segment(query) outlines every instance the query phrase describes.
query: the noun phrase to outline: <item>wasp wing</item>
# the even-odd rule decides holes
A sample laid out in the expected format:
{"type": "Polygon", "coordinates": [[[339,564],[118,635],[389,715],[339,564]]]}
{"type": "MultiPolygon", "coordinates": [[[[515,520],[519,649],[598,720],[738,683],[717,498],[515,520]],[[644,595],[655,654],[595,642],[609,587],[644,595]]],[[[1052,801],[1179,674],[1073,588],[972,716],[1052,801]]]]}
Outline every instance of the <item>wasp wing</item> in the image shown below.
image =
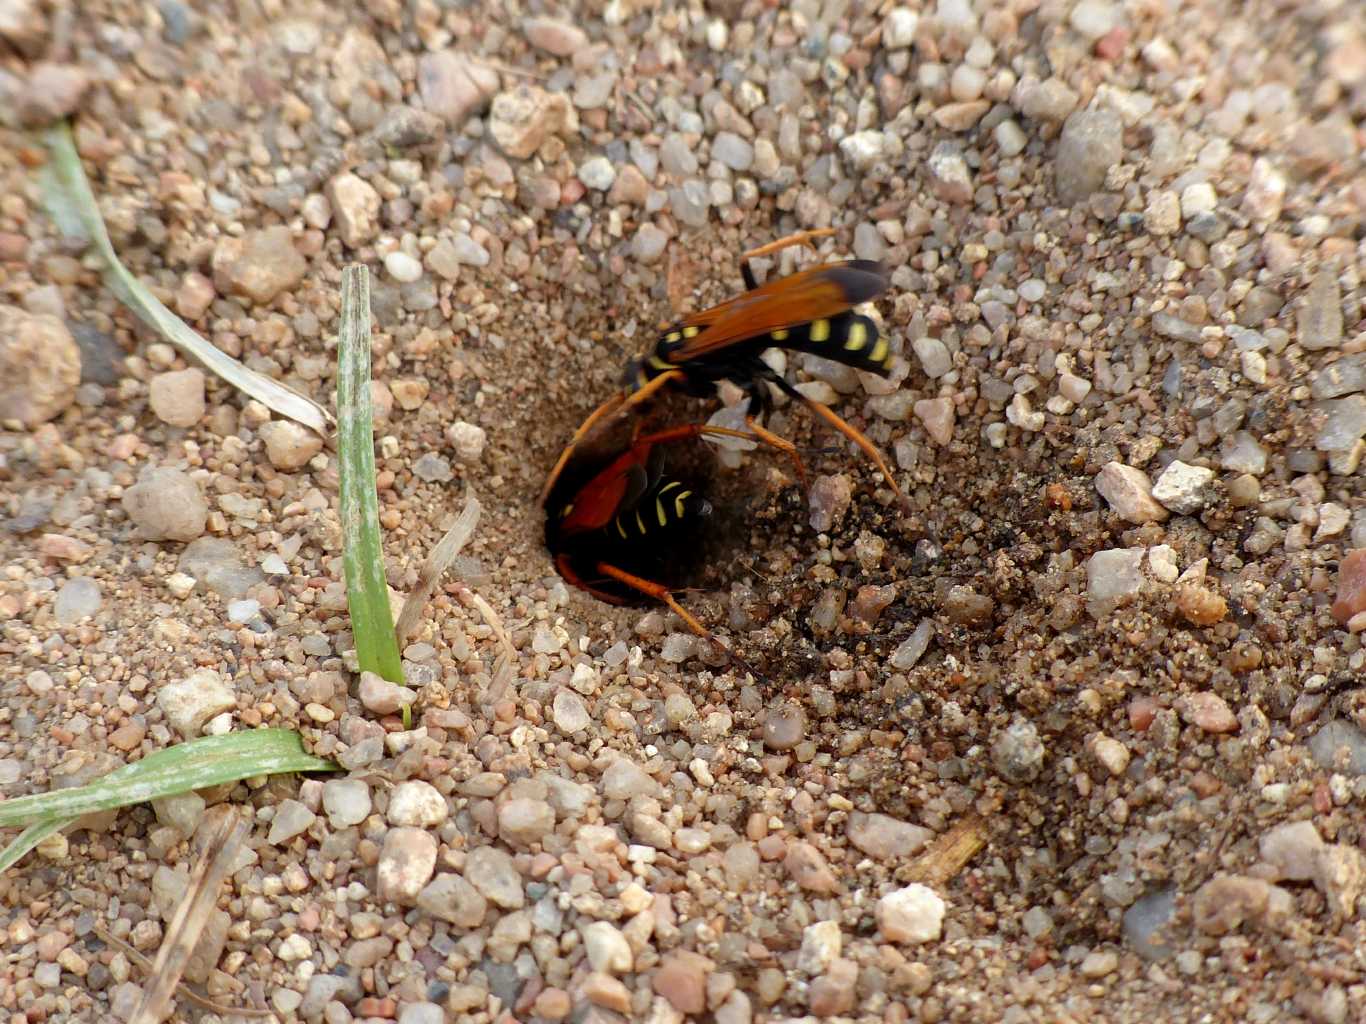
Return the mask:
{"type": "MultiPolygon", "coordinates": [[[[823,318],[834,317],[856,305],[874,298],[888,287],[888,277],[882,265],[873,261],[854,260],[814,267],[768,283],[718,305],[689,316],[672,327],[665,335],[664,358],[677,365],[712,354],[730,345],[782,331],[823,318]]],[[[774,338],[774,345],[780,345],[782,338],[774,338]]]]}

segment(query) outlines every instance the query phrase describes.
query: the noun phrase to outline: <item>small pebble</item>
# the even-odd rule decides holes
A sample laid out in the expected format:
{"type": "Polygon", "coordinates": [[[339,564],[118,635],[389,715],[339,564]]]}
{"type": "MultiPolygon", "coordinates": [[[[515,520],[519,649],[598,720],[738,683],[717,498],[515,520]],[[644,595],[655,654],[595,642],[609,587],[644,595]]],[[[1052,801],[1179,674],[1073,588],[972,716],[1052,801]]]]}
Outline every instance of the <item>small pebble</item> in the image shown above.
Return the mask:
{"type": "Polygon", "coordinates": [[[669,954],[664,958],[652,977],[652,986],[655,992],[662,997],[680,1014],[691,1015],[701,1014],[706,1008],[706,978],[712,967],[711,961],[696,952],[680,949],[669,954]]]}
{"type": "Polygon", "coordinates": [[[915,416],[919,419],[932,440],[941,447],[947,446],[952,442],[956,412],[952,399],[946,398],[917,400],[914,404],[913,409],[915,416]]]}
{"type": "Polygon", "coordinates": [[[276,808],[266,840],[273,845],[278,845],[289,841],[309,828],[316,819],[316,815],[305,806],[297,801],[288,799],[281,802],[276,808]]]}
{"type": "Polygon", "coordinates": [[[236,709],[236,695],[216,671],[201,668],[184,679],[162,685],[156,695],[156,701],[171,726],[185,739],[197,738],[208,721],[218,715],[236,709]]]}
{"type": "Polygon", "coordinates": [[[1215,476],[1214,471],[1205,467],[1190,465],[1175,459],[1162,472],[1152,486],[1151,495],[1159,503],[1172,512],[1185,515],[1196,514],[1209,504],[1212,499],[1210,488],[1215,476]]]}
{"type": "Polygon", "coordinates": [[[185,428],[193,426],[203,418],[206,409],[204,372],[192,367],[184,370],[167,372],[156,375],[149,383],[148,402],[153,413],[163,422],[172,426],[185,428]]]}
{"type": "Polygon", "coordinates": [[[1111,462],[1102,468],[1095,481],[1098,491],[1121,517],[1132,523],[1160,522],[1166,520],[1170,513],[1153,497],[1149,480],[1142,470],[1116,462],[1111,462]]]}
{"type": "Polygon", "coordinates": [[[337,226],[339,236],[345,245],[353,249],[361,247],[376,237],[380,229],[379,217],[381,204],[379,193],[368,182],[351,173],[344,173],[331,178],[326,187],[326,197],[330,204],[337,226]]]}
{"type": "Polygon", "coordinates": [[[207,503],[193,479],[180,469],[172,467],[152,467],[143,471],[136,483],[125,491],[122,500],[123,511],[145,539],[189,542],[203,535],[206,527],[208,512],[207,503]]]}
{"type": "Polygon", "coordinates": [[[876,917],[879,930],[886,941],[915,945],[936,941],[940,936],[947,907],[943,899],[930,888],[918,883],[891,892],[881,897],[876,906],[876,917]]]}
{"type": "Polygon", "coordinates": [[[1302,297],[1296,320],[1298,341],[1302,347],[1308,350],[1332,349],[1341,346],[1343,339],[1344,322],[1341,298],[1336,274],[1326,270],[1318,273],[1312,278],[1309,287],[1302,297]]]}
{"type": "Polygon", "coordinates": [[[1070,205],[1079,204],[1102,187],[1109,169],[1123,159],[1122,124],[1118,116],[1109,109],[1077,111],[1066,119],[1058,145],[1055,161],[1056,188],[1060,202],[1070,205]]]}
{"type": "Polygon", "coordinates": [[[385,256],[384,263],[386,270],[390,276],[401,283],[409,283],[417,281],[422,277],[423,269],[421,262],[401,250],[396,250],[385,256]]]}
{"type": "Polygon", "coordinates": [[[1325,844],[1312,822],[1302,820],[1275,827],[1263,833],[1259,840],[1259,850],[1262,860],[1276,868],[1279,878],[1296,881],[1311,880],[1317,875],[1319,855],[1325,844]]]}
{"type": "Polygon", "coordinates": [[[566,735],[572,735],[589,727],[592,720],[582,699],[570,690],[559,690],[552,703],[552,717],[557,729],[566,735]]]}
{"type": "Polygon", "coordinates": [[[770,710],[764,718],[762,728],[762,735],[765,746],[775,750],[788,750],[793,748],[805,737],[806,727],[806,717],[801,708],[795,704],[784,703],[770,710]]]}
{"type": "Polygon", "coordinates": [[[519,910],[525,905],[526,899],[521,877],[510,855],[499,848],[483,846],[470,850],[467,856],[463,874],[466,880],[489,901],[504,909],[519,910]]]}
{"type": "Polygon", "coordinates": [[[1118,953],[1108,950],[1089,952],[1080,965],[1079,972],[1083,977],[1094,980],[1105,977],[1113,973],[1118,967],[1119,962],[1118,953]]]}
{"type": "Polygon", "coordinates": [[[1205,587],[1191,584],[1178,587],[1175,598],[1177,610],[1187,622],[1195,626],[1206,627],[1217,624],[1226,618],[1228,611],[1227,603],[1223,597],[1205,587]]]}
{"type": "Polygon", "coordinates": [[[913,856],[927,845],[935,834],[929,829],[909,823],[881,813],[865,813],[856,811],[851,813],[846,826],[846,834],[851,844],[865,854],[878,860],[891,861],[897,858],[913,856]]]}
{"type": "Polygon", "coordinates": [[[934,636],[934,627],[931,619],[923,619],[906,639],[899,644],[889,660],[892,667],[901,671],[906,671],[914,667],[922,658],[934,636]]]}
{"type": "Polygon", "coordinates": [[[236,236],[224,236],[217,242],[212,257],[213,279],[216,289],[222,294],[239,296],[261,305],[268,304],[280,294],[292,290],[303,280],[309,269],[308,262],[295,246],[293,235],[288,227],[279,225],[236,236]]]}
{"type": "Polygon", "coordinates": [[[639,227],[633,237],[631,246],[633,258],[639,262],[648,265],[653,264],[661,258],[668,241],[668,236],[652,223],[646,222],[639,227]]]}
{"type": "Polygon", "coordinates": [[[1237,719],[1225,700],[1216,694],[1208,692],[1202,692],[1189,695],[1178,701],[1177,706],[1183,720],[1208,733],[1227,733],[1236,731],[1239,727],[1237,719]]]}
{"type": "Polygon", "coordinates": [[[75,577],[65,582],[55,596],[53,604],[54,619],[58,625],[73,625],[88,617],[96,615],[102,606],[102,597],[100,587],[95,581],[86,577],[75,577]]]}
{"type": "Polygon", "coordinates": [[[522,24],[522,32],[529,43],[555,56],[564,58],[571,57],[585,48],[589,41],[587,36],[580,28],[562,21],[546,17],[535,17],[525,19],[522,24]]]}
{"type": "Polygon", "coordinates": [[[445,799],[435,787],[421,780],[407,780],[394,787],[389,796],[387,819],[391,825],[428,828],[439,826],[447,819],[449,812],[445,799]]]}
{"type": "Polygon", "coordinates": [[[417,696],[413,690],[386,680],[373,672],[361,672],[359,684],[359,695],[362,705],[374,714],[387,715],[398,713],[403,707],[411,706],[416,702],[417,696]]]}
{"type": "Polygon", "coordinates": [[[610,160],[603,156],[594,156],[585,161],[579,166],[577,174],[579,179],[586,187],[600,191],[606,191],[610,189],[616,180],[616,172],[610,160]]]}
{"type": "Polygon", "coordinates": [[[443,120],[450,129],[457,129],[471,116],[487,103],[499,86],[499,75],[493,68],[472,59],[459,49],[452,48],[422,55],[417,64],[417,84],[423,105],[427,111],[443,120]]]}
{"type": "Polygon", "coordinates": [[[568,98],[561,93],[551,93],[537,86],[524,83],[499,93],[493,99],[487,120],[489,133],[503,153],[515,160],[527,160],[549,139],[576,128],[578,120],[568,98]]]}
{"type": "Polygon", "coordinates": [[[1366,610],[1366,547],[1348,551],[1339,564],[1336,596],[1331,608],[1332,615],[1339,624],[1344,625],[1357,615],[1366,610]]]}
{"type": "Polygon", "coordinates": [[[1259,878],[1219,874],[1196,890],[1192,903],[1192,918],[1196,928],[1207,935],[1222,936],[1239,929],[1245,924],[1252,927],[1273,926],[1289,917],[1293,909],[1293,900],[1290,893],[1259,878]]]}
{"type": "Polygon", "coordinates": [[[347,828],[362,823],[369,815],[372,807],[369,789],[364,780],[344,778],[329,780],[323,784],[322,805],[332,826],[337,829],[347,828]]]}
{"type": "Polygon", "coordinates": [[[385,835],[377,866],[376,877],[379,898],[407,906],[415,905],[419,895],[432,876],[436,863],[438,847],[436,838],[424,829],[406,827],[390,828],[385,835]]]}
{"type": "Polygon", "coordinates": [[[593,970],[611,975],[631,973],[634,966],[634,955],[630,945],[617,927],[607,921],[596,921],[582,928],[582,934],[586,956],[593,970]]]}
{"type": "Polygon", "coordinates": [[[269,460],[274,467],[287,471],[301,468],[322,450],[323,440],[314,432],[291,420],[275,420],[262,424],[259,431],[269,460]]]}
{"type": "Polygon", "coordinates": [[[789,844],[784,864],[789,875],[802,889],[821,894],[833,894],[839,891],[840,884],[825,859],[815,847],[808,843],[799,841],[789,844]]]}
{"type": "Polygon", "coordinates": [[[539,842],[555,828],[555,812],[545,801],[528,798],[516,798],[504,802],[498,812],[499,835],[511,844],[524,846],[539,842]]]}
{"type": "Polygon", "coordinates": [[[465,930],[478,929],[483,923],[487,914],[488,900],[463,877],[457,874],[439,873],[423,887],[417,898],[417,906],[425,913],[465,930]]]}
{"type": "Polygon", "coordinates": [[[1032,721],[1018,719],[1007,728],[999,733],[991,747],[992,763],[1003,778],[1013,784],[1025,784],[1037,778],[1042,768],[1045,756],[1045,748],[1032,721]]]}

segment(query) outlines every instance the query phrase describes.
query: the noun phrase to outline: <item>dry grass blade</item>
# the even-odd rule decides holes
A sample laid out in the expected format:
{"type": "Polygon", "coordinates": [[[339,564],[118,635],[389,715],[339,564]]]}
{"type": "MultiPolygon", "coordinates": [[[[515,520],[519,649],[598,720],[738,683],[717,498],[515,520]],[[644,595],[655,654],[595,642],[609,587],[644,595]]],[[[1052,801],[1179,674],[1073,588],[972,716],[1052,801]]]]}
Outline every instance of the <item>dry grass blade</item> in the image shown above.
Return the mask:
{"type": "Polygon", "coordinates": [[[421,613],[433,595],[441,578],[469,540],[477,526],[481,512],[480,503],[467,488],[464,507],[454,523],[434,548],[420,570],[418,586],[406,599],[395,630],[401,646],[411,635],[421,613]]]}
{"type": "Polygon", "coordinates": [[[461,587],[458,593],[462,602],[477,609],[498,640],[502,650],[495,661],[492,681],[481,699],[486,704],[495,702],[505,695],[511,684],[518,659],[516,650],[500,618],[490,604],[482,596],[466,587],[461,587]]]}
{"type": "Polygon", "coordinates": [[[171,1008],[172,998],[210,914],[216,904],[219,888],[249,830],[247,822],[236,813],[222,817],[217,829],[211,836],[191,876],[189,887],[171,922],[152,968],[152,982],[128,1024],[160,1024],[171,1008]]]}
{"type": "MultiPolygon", "coordinates": [[[[275,1017],[274,1011],[251,1008],[238,1008],[216,1002],[200,994],[182,981],[175,989],[177,995],[200,1008],[223,1017],[229,1016],[265,1019],[275,1017]]],[[[97,923],[93,929],[94,934],[101,940],[121,952],[131,962],[150,974],[154,966],[153,961],[97,923]]]]}
{"type": "Polygon", "coordinates": [[[279,381],[253,371],[206,341],[155,297],[118,259],[81,163],[67,122],[59,122],[44,132],[43,139],[51,157],[41,176],[47,210],[65,235],[88,239],[105,264],[103,276],[107,287],[140,318],[178,348],[235,387],[259,401],[277,413],[297,421],[325,436],[331,432],[332,416],[323,406],[279,381]]]}
{"type": "Polygon", "coordinates": [[[910,864],[907,874],[907,882],[918,882],[936,889],[942,888],[949,882],[985,847],[987,834],[985,823],[980,817],[972,816],[935,839],[926,850],[910,864]]]}

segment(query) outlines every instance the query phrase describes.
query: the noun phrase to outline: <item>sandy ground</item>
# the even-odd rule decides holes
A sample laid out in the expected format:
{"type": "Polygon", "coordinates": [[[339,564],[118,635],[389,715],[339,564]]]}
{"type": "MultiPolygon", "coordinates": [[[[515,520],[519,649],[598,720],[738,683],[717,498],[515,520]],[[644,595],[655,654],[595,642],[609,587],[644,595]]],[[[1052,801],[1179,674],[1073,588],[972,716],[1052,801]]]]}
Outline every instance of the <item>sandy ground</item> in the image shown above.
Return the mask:
{"type": "MultiPolygon", "coordinates": [[[[220,1006],[264,1009],[280,1020],[505,1020],[1266,1021],[1366,1021],[1364,592],[1350,594],[1366,545],[1363,248],[1366,21],[1359,5],[1196,2],[693,3],[161,3],[0,1],[0,238],[1,794],[71,786],[199,732],[287,725],[347,774],[237,785],[119,814],[48,845],[0,878],[0,1002],[11,1021],[127,1019],[145,976],[116,939],[153,956],[193,864],[195,831],[225,806],[250,809],[255,825],[188,978],[220,1006]],[[785,462],[760,451],[725,469],[703,450],[677,456],[708,474],[717,511],[687,604],[760,673],[748,679],[657,609],[614,609],[563,585],[544,551],[539,486],[566,438],[667,320],[735,293],[740,251],[812,226],[838,229],[818,257],[883,259],[892,279],[876,310],[899,357],[887,381],[797,354],[779,364],[808,394],[830,402],[886,451],[915,510],[904,515],[868,461],[790,405],[768,423],[800,444],[815,481],[804,495],[785,462]],[[380,490],[391,586],[403,593],[470,488],[484,508],[475,542],[403,653],[420,720],[411,733],[350,672],[332,449],[196,370],[101,288],[97,262],[46,219],[35,177],[44,151],[18,127],[74,113],[77,142],[118,251],[132,271],[217,347],[331,405],[340,268],[361,261],[373,270],[380,490]],[[519,654],[511,687],[491,686],[499,643],[464,587],[492,604],[519,654]],[[970,860],[943,860],[946,838],[967,837],[970,860]]],[[[654,424],[707,417],[716,405],[677,397],[652,410],[654,424]]],[[[793,249],[758,267],[776,274],[819,258],[793,249]]],[[[221,1017],[181,1001],[179,1019],[221,1017]]]]}

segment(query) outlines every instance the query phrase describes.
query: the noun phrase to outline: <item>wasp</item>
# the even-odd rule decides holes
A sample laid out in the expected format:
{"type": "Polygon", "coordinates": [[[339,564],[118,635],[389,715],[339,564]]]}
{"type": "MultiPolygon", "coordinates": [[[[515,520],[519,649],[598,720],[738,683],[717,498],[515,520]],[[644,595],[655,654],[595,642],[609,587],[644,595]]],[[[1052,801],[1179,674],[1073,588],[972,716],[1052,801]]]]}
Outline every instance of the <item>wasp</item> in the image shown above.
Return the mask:
{"type": "MultiPolygon", "coordinates": [[[[605,460],[574,459],[556,481],[547,499],[546,544],[558,572],[568,583],[611,605],[640,604],[642,597],[668,606],[693,632],[725,651],[705,626],[677,601],[669,584],[675,581],[677,565],[687,548],[694,546],[714,509],[708,497],[664,469],[663,446],[698,438],[734,437],[757,442],[757,435],[703,424],[687,424],[635,437],[627,447],[605,460]]],[[[781,449],[800,464],[800,455],[783,445],[781,449]]]]}
{"type": "Polygon", "coordinates": [[[544,504],[577,447],[598,425],[643,403],[668,386],[695,397],[716,397],[719,382],[730,381],[747,395],[746,424],[758,439],[791,454],[793,445],[762,426],[756,418],[768,412],[772,401],[766,383],[805,406],[859,447],[872,460],[905,509],[911,506],[873,442],[824,404],[802,394],[760,357],[771,347],[811,353],[885,377],[890,372],[891,346],[869,317],[854,312],[855,307],[878,297],[889,285],[886,269],[875,261],[853,260],[823,264],[759,285],[749,260],[835,233],[831,228],[800,232],[742,254],[740,268],[746,291],[730,300],[688,316],[663,330],[648,356],[631,361],[624,374],[622,390],[597,407],[578,428],[552,470],[541,495],[544,504]]]}

